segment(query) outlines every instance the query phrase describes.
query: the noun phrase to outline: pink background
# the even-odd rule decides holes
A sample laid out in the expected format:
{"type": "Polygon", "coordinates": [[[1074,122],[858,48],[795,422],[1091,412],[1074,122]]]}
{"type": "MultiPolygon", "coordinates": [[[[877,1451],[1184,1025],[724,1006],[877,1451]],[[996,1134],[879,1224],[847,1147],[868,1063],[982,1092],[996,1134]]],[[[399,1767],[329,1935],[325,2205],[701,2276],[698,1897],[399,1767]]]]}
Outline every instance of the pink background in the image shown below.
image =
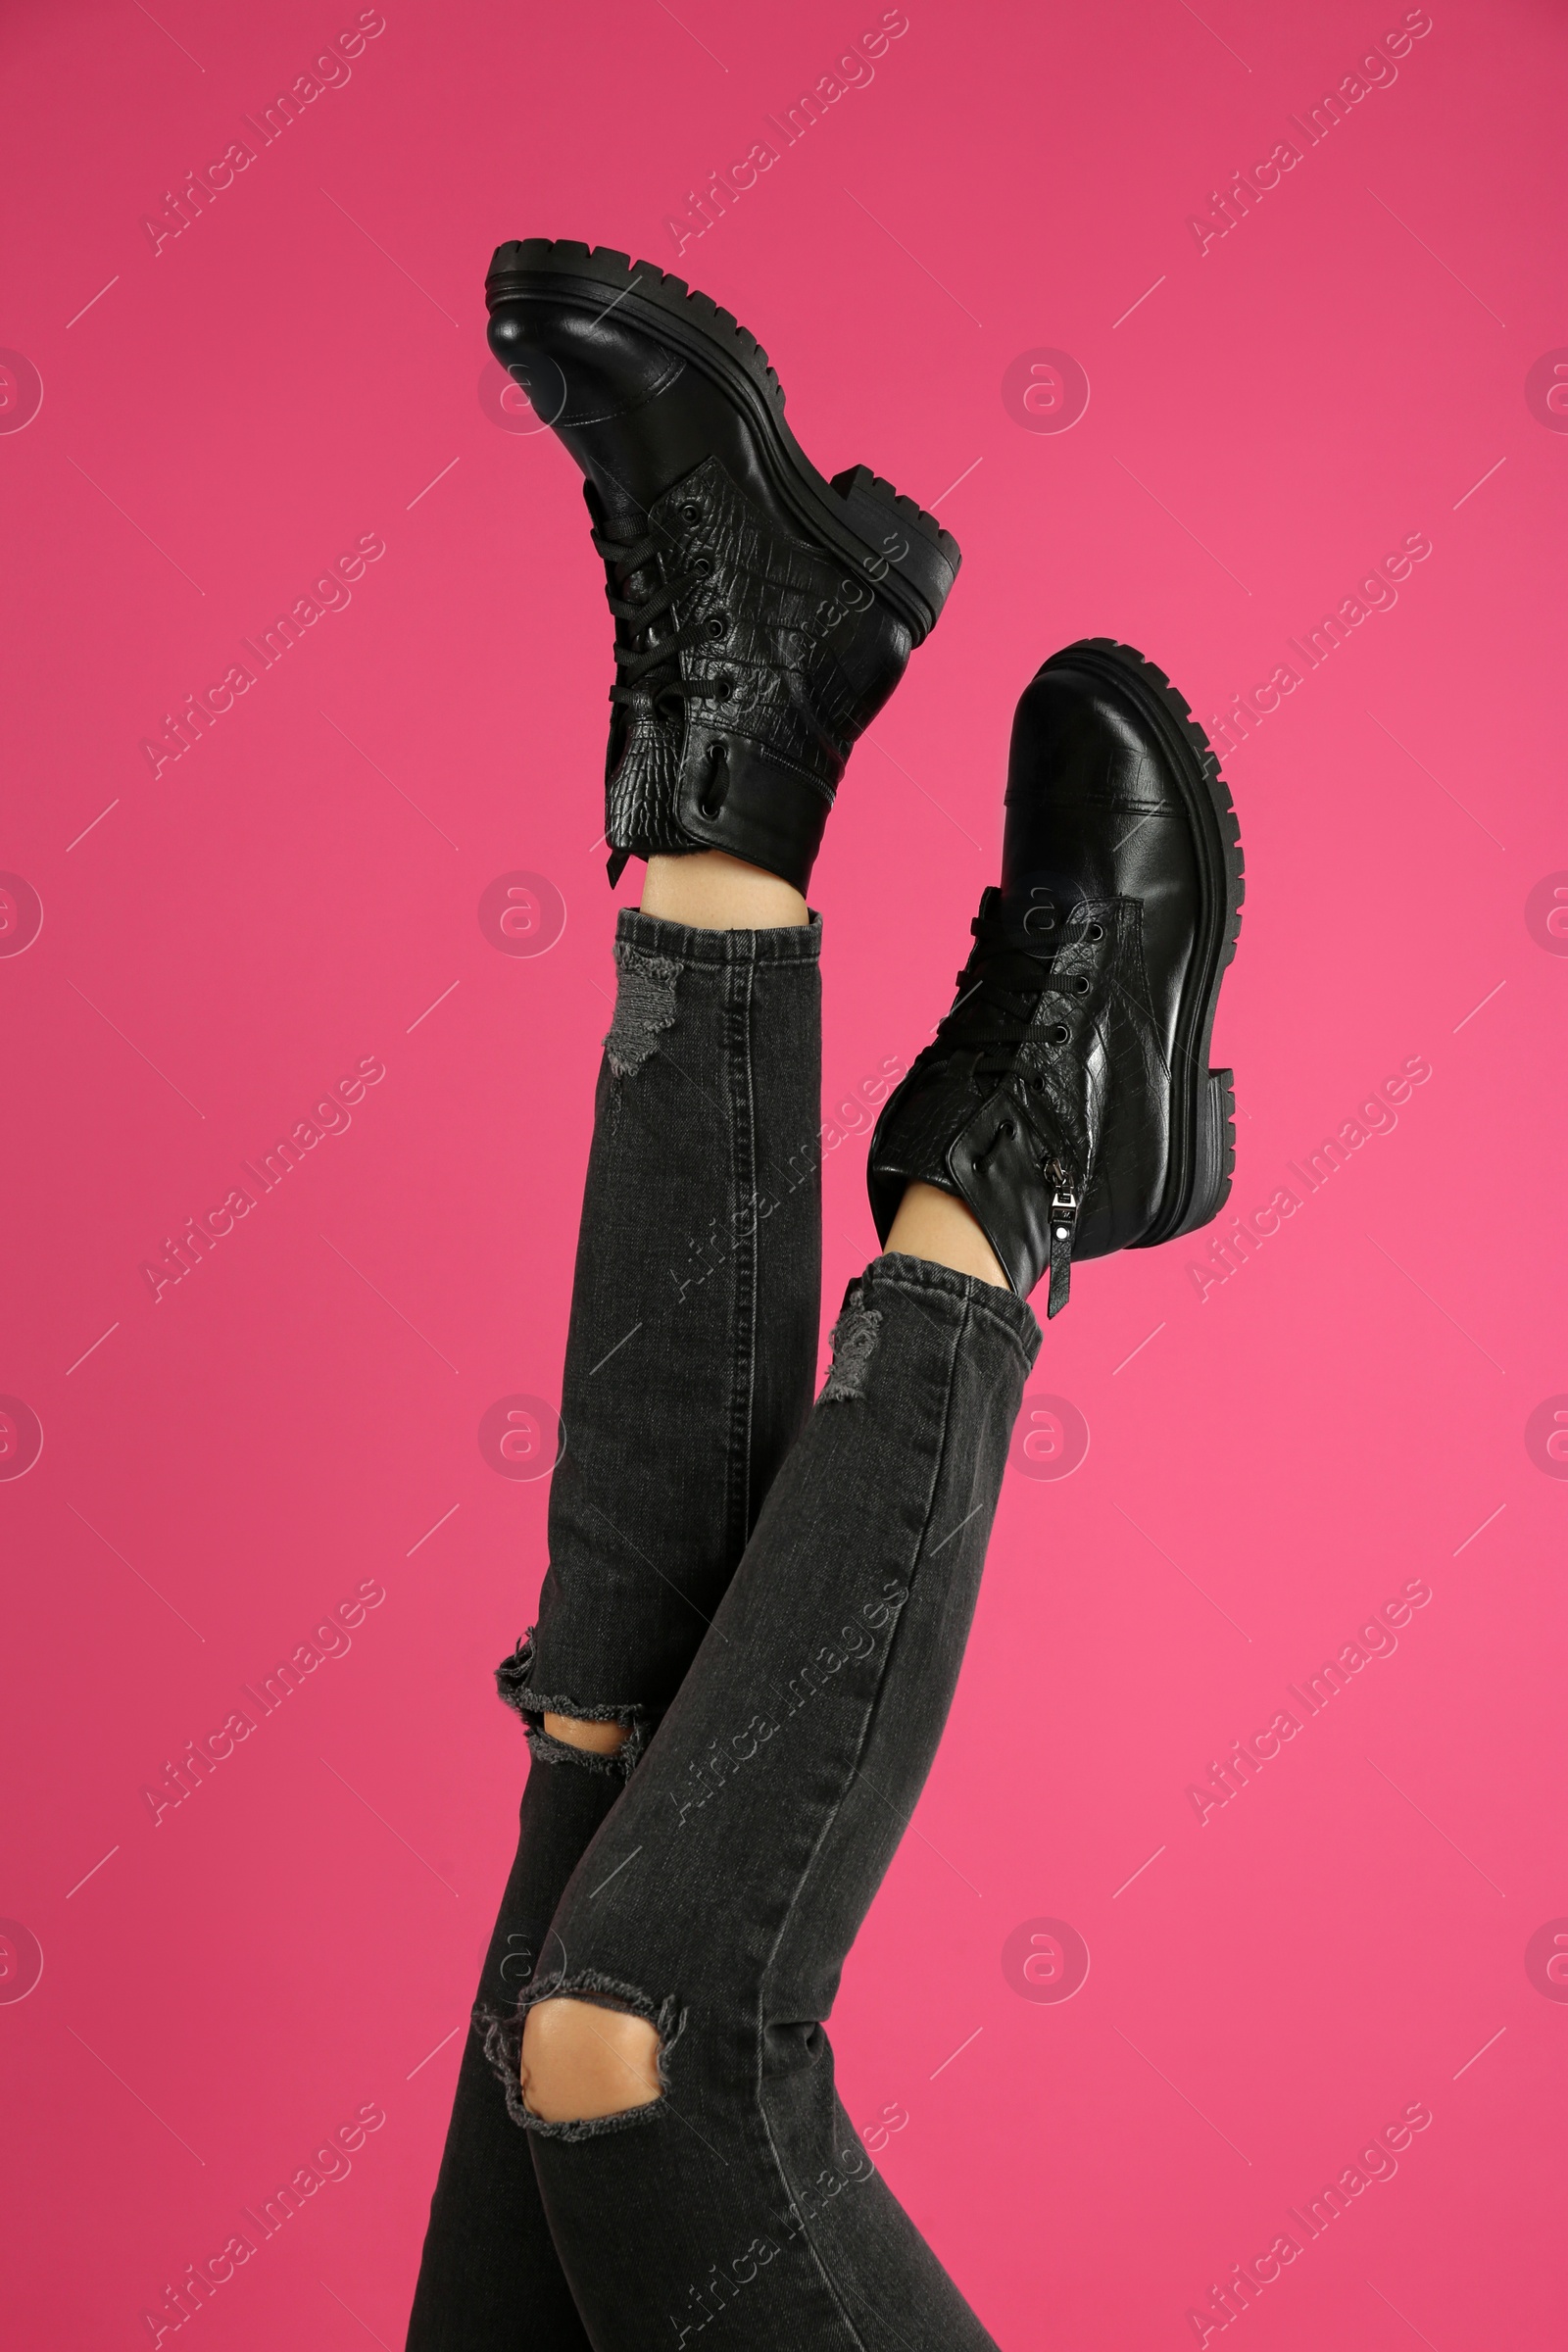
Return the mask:
{"type": "MultiPolygon", "coordinates": [[[[1562,1332],[1562,949],[1530,893],[1568,866],[1559,765],[1564,421],[1526,375],[1561,345],[1562,15],[1538,0],[1434,0],[1431,31],[1240,222],[1201,251],[1188,222],[1404,18],[1397,4],[994,6],[919,0],[874,70],[679,258],[666,220],[881,17],[877,7],[633,1],[590,13],[388,0],[385,28],[287,132],[157,254],[141,221],[356,19],[356,9],[14,4],[8,33],[6,344],[39,371],[43,407],[0,445],[9,525],[1,863],[42,901],[42,932],[0,965],[9,1058],[3,1391],[38,1416],[42,1456],[0,1492],[9,1580],[3,1735],[9,1797],[0,1973],[10,2345],[146,2343],[141,2314],[364,2105],[385,2126],[204,2312],[208,2347],[400,2345],[468,1999],[512,1844],[524,1749],[488,1675],[533,1611],[548,1489],[495,1474],[476,1431],[502,1396],[558,1397],[573,1229],[612,968],[599,826],[609,636],[575,471],[550,437],[503,430],[481,409],[484,267],[504,235],[578,235],[677,267],[761,335],[823,470],[863,460],[942,514],[966,557],[947,617],[855,761],[822,861],[829,1108],[937,1017],[996,854],[1010,709],[1040,660],[1079,634],[1113,633],[1157,659],[1205,719],[1256,686],[1411,533],[1432,553],[1228,758],[1248,858],[1247,922],[1215,1040],[1240,1095],[1237,1210],[1256,1210],[1409,1059],[1432,1072],[1328,1182],[1200,1298],[1196,1244],[1082,1268],[1033,1382],[1085,1418],[1090,1450],[1066,1480],[1009,1473],[969,1661],[930,1790],[853,1958],[834,2029],[849,2110],[1002,2345],[1084,2351],[1198,2341],[1189,2313],[1415,2101],[1433,2121],[1246,2313],[1252,2352],[1555,2345],[1568,2006],[1529,1940],[1562,1916],[1563,1470],[1526,1421],[1568,1387],[1562,1332]],[[156,1304],[140,1266],[364,1057],[385,1066],[340,1131],[156,1304]],[[365,535],[385,545],[337,611],[156,779],[140,741],[365,535]],[[141,1790],[364,1582],[385,1592],[338,1655],[156,1827],[141,1790]],[[1431,1600],[1240,1792],[1201,1820],[1188,1790],[1413,1578],[1431,1600]],[[476,914],[485,887],[517,868],[550,878],[568,918],[549,955],[504,955],[476,914]],[[1003,376],[1040,347],[1070,353],[1092,392],[1071,431],[1027,430],[1003,376]],[[1003,1946],[1039,1918],[1067,1922],[1092,1958],[1073,1999],[1036,2000],[1003,1946]]],[[[826,1166],[828,1304],[873,1247],[854,1101],[826,1166]]]]}

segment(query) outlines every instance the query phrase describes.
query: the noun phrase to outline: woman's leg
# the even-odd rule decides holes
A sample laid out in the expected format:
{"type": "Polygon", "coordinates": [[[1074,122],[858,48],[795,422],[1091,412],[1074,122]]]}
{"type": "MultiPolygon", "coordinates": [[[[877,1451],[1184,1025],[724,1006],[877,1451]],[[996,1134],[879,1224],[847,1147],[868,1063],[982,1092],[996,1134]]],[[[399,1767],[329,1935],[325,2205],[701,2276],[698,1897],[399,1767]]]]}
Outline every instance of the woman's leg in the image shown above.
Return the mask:
{"type": "Polygon", "coordinates": [[[496,2051],[528,2075],[512,2107],[530,2133],[550,2226],[596,2352],[641,2352],[656,2339],[776,2352],[950,2352],[991,2340],[875,2174],[834,2093],[831,2052],[823,2029],[844,1958],[916,1802],[956,1683],[1014,1415],[1040,1337],[1032,1311],[1007,1290],[925,1260],[892,1253],[853,1286],[835,1332],[835,1364],[809,1421],[771,1488],[746,1555],[650,1751],[568,1886],[552,1930],[548,1974],[536,1979],[496,2051]]]}
{"type": "Polygon", "coordinates": [[[663,2327],[715,2352],[950,2352],[991,2340],[871,2170],[834,2094],[825,2020],[844,1958],[918,1796],[956,1681],[1014,1415],[1041,1335],[1025,1299],[1039,1283],[1051,1315],[1066,1304],[1072,1260],[1167,1240],[1213,1217],[1230,1188],[1230,1074],[1206,1066],[1217,997],[1239,929],[1243,872],[1234,812],[1207,745],[1162,675],[1128,649],[1092,639],[1052,658],[1026,692],[1015,718],[1001,886],[984,894],[956,1002],[882,1114],[869,1153],[870,1192],[886,1254],[852,1288],[835,1333],[834,1370],[774,1486],[734,1581],[647,1759],[572,1877],[553,1925],[550,1975],[534,1981],[506,2049],[557,2245],[596,2352],[639,2352],[663,2327]]]}
{"type": "MultiPolygon", "coordinates": [[[[519,1843],[480,1983],[480,2008],[503,2012],[553,1956],[549,1923],[577,1861],[611,1809],[715,1612],[774,1473],[810,1407],[820,1305],[818,927],[789,886],[719,857],[652,861],[642,911],[619,916],[617,1004],[600,1074],[564,1378],[564,1451],[550,1494],[550,1566],[532,1638],[502,1670],[503,1694],[523,1714],[533,1760],[521,1804],[519,1843]]],[[[508,2118],[503,2092],[472,2035],[464,2058],[411,2321],[410,2352],[482,2352],[513,2345],[586,2352],[586,2339],[543,2220],[527,2142],[508,2118]]]]}

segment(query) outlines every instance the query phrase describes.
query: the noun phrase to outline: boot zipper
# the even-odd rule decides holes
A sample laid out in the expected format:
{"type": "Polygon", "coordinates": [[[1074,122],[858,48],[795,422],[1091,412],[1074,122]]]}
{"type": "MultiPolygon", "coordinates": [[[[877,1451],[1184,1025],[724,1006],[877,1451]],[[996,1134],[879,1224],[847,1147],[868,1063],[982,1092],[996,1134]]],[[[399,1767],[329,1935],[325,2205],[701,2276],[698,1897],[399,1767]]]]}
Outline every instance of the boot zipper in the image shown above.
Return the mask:
{"type": "Polygon", "coordinates": [[[1069,1177],[1059,1160],[1051,1159],[1043,1171],[1055,1180],[1051,1205],[1050,1283],[1048,1297],[1048,1320],[1059,1312],[1068,1300],[1072,1251],[1080,1201],[1069,1177]]]}

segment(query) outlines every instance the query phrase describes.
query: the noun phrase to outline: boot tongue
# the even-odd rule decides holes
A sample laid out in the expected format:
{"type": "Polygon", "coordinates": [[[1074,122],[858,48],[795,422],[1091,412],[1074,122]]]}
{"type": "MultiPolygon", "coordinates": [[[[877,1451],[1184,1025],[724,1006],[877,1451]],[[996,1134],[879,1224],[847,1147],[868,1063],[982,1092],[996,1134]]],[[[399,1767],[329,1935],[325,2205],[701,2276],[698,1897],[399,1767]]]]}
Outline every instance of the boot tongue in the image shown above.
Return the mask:
{"type": "Polygon", "coordinates": [[[629,541],[645,536],[649,528],[648,512],[625,487],[611,474],[590,465],[585,471],[584,496],[596,527],[607,536],[629,541]]]}
{"type": "MultiPolygon", "coordinates": [[[[1039,992],[1061,952],[1070,946],[1075,929],[1069,904],[1060,895],[1037,883],[985,891],[975,928],[992,934],[977,940],[973,968],[977,981],[988,977],[1016,1000],[1034,1000],[1033,1021],[1039,1020],[1039,992]]],[[[1088,1171],[1081,1165],[1083,1155],[1048,1093],[1036,1086],[1019,1098],[1021,1109],[1043,1148],[1043,1174],[1050,1193],[1074,1199],[1074,1207],[1061,1219],[1070,1230],[1059,1236],[1053,1232],[1053,1293],[1064,1282],[1080,1185],[1088,1171]]],[[[982,995],[976,1003],[976,1029],[983,1033],[990,1014],[982,995]]],[[[1015,1066],[1021,1050],[1015,1046],[1002,1050],[1015,1066]]],[[[987,1057],[982,1050],[979,1066],[985,1068],[987,1057]]]]}
{"type": "MultiPolygon", "coordinates": [[[[1066,927],[1060,907],[1041,892],[1016,894],[993,887],[983,893],[979,912],[972,927],[977,937],[968,969],[975,992],[986,979],[1024,998],[1037,995],[1065,939],[1066,927]]],[[[976,993],[975,1023],[983,1024],[991,1014],[989,999],[976,993]]]]}

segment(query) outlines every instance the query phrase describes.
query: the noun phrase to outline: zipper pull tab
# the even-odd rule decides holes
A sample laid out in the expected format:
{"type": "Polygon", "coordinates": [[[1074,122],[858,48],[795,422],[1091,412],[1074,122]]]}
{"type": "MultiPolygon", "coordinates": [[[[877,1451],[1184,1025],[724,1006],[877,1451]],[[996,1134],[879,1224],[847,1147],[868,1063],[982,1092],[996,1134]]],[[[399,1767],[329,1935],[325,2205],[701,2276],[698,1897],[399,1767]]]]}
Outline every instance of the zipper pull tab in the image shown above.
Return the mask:
{"type": "Polygon", "coordinates": [[[1068,1302],[1072,1251],[1080,1203],[1068,1177],[1058,1161],[1052,1160],[1047,1171],[1054,1181],[1051,1204],[1050,1241],[1050,1280],[1047,1310],[1048,1320],[1054,1317],[1068,1302]]]}

